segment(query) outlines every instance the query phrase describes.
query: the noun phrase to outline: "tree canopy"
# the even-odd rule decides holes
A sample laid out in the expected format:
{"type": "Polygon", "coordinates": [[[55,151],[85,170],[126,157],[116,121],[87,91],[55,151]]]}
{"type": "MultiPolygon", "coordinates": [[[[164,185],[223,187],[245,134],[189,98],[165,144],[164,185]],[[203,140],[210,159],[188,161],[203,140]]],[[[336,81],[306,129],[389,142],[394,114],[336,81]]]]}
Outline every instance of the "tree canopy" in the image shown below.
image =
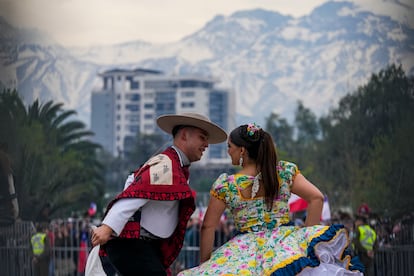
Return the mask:
{"type": "Polygon", "coordinates": [[[354,211],[363,202],[367,203],[378,213],[392,215],[402,212],[413,212],[413,205],[410,199],[414,193],[414,156],[410,153],[414,152],[414,129],[414,82],[412,77],[407,77],[401,66],[391,65],[377,74],[373,74],[367,84],[360,87],[340,100],[338,107],[332,109],[327,115],[317,119],[315,115],[298,101],[294,127],[284,124],[283,128],[275,128],[283,121],[276,113],[269,116],[267,123],[270,133],[287,130],[287,135],[283,136],[279,133],[273,134],[277,145],[280,138],[282,153],[286,150],[290,151],[289,157],[301,167],[305,175],[330,197],[332,204],[337,207],[349,205],[354,211]],[[291,128],[295,129],[296,137],[292,135],[291,128]]]}
{"type": "Polygon", "coordinates": [[[87,210],[90,202],[100,198],[103,194],[104,181],[102,175],[103,168],[96,158],[96,149],[101,147],[87,139],[94,134],[87,130],[82,122],[69,119],[77,112],[63,110],[63,105],[52,101],[42,104],[37,100],[26,108],[16,91],[4,90],[0,95],[0,140],[8,145],[8,153],[12,162],[12,166],[21,218],[34,220],[43,206],[47,203],[51,206],[52,215],[69,215],[74,211],[87,210]]]}

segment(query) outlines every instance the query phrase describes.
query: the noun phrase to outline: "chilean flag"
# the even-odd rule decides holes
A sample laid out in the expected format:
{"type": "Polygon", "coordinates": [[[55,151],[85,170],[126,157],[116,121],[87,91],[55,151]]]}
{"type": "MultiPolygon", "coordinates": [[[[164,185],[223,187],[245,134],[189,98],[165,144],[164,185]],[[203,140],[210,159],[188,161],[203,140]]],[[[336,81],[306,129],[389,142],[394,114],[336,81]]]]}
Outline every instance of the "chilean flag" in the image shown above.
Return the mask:
{"type": "MultiPolygon", "coordinates": [[[[291,213],[293,213],[307,210],[308,205],[306,201],[300,197],[295,194],[291,193],[291,196],[288,201],[290,210],[291,213]]],[[[329,203],[327,195],[325,195],[324,198],[324,202],[321,216],[321,220],[324,221],[329,220],[331,219],[331,215],[329,203]]]]}
{"type": "Polygon", "coordinates": [[[88,210],[88,214],[91,218],[92,217],[96,214],[97,210],[97,206],[96,203],[92,202],[91,201],[90,206],[88,210]]]}
{"type": "Polygon", "coordinates": [[[300,197],[295,194],[291,193],[291,195],[288,201],[290,212],[293,213],[303,211],[307,209],[308,205],[306,201],[300,197]]]}

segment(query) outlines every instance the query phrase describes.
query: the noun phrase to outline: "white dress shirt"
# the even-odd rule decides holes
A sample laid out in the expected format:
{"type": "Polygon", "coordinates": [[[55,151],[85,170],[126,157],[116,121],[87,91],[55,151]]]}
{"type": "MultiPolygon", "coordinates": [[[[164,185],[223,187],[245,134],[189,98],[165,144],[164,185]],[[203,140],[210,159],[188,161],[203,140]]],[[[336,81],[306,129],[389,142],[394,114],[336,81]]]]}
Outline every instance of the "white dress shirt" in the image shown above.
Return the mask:
{"type": "MultiPolygon", "coordinates": [[[[102,223],[109,226],[114,231],[116,235],[119,235],[127,222],[134,214],[138,209],[142,207],[141,212],[141,221],[139,225],[152,234],[161,238],[167,238],[171,236],[175,229],[178,223],[179,200],[167,201],[151,200],[147,199],[133,198],[123,198],[116,201],[107,214],[102,223]]],[[[177,152],[180,158],[181,165],[189,165],[189,160],[178,148],[173,147],[177,152]]],[[[134,174],[130,174],[127,179],[124,186],[124,190],[134,181],[134,174]]]]}

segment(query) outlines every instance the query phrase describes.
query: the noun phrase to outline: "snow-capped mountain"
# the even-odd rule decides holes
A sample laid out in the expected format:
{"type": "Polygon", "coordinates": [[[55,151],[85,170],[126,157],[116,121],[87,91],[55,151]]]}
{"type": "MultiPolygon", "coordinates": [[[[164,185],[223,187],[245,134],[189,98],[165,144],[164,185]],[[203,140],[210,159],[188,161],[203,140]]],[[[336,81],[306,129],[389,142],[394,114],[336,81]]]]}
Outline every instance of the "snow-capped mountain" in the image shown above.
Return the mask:
{"type": "Polygon", "coordinates": [[[98,73],[111,68],[142,68],[160,70],[168,74],[197,74],[216,77],[221,80],[220,86],[235,90],[237,99],[237,123],[253,120],[261,124],[272,111],[290,120],[296,107],[296,103],[299,99],[319,116],[325,113],[344,95],[355,90],[358,86],[366,83],[371,75],[393,63],[402,65],[407,74],[414,75],[414,28],[403,22],[399,22],[390,17],[373,13],[362,9],[351,2],[327,2],[303,17],[295,18],[260,9],[237,12],[229,16],[216,16],[201,29],[175,43],[161,44],[151,44],[144,41],[135,41],[116,45],[66,49],[53,43],[41,43],[37,41],[19,40],[21,33],[0,19],[1,39],[0,59],[2,66],[0,80],[7,87],[14,78],[18,90],[28,102],[38,97],[45,101],[50,99],[65,103],[65,108],[77,110],[82,121],[89,125],[91,91],[100,84],[98,73]]]}

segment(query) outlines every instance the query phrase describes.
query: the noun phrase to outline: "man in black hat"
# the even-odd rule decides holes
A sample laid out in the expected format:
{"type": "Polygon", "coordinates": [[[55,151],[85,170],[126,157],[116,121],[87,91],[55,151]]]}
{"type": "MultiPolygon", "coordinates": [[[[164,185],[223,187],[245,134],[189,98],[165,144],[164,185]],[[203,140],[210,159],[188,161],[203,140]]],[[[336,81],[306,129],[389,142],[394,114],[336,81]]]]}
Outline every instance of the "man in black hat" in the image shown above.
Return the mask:
{"type": "Polygon", "coordinates": [[[149,159],[143,166],[128,177],[123,191],[109,204],[101,226],[92,231],[92,246],[101,245],[100,256],[107,256],[111,262],[122,276],[135,275],[167,275],[169,267],[177,257],[182,247],[187,223],[195,208],[195,200],[191,189],[188,184],[189,174],[188,168],[191,163],[200,160],[208,145],[226,141],[227,135],[225,131],[206,117],[195,113],[187,113],[174,115],[164,115],[157,118],[157,123],[160,128],[173,136],[173,145],[162,152],[149,159]]]}

